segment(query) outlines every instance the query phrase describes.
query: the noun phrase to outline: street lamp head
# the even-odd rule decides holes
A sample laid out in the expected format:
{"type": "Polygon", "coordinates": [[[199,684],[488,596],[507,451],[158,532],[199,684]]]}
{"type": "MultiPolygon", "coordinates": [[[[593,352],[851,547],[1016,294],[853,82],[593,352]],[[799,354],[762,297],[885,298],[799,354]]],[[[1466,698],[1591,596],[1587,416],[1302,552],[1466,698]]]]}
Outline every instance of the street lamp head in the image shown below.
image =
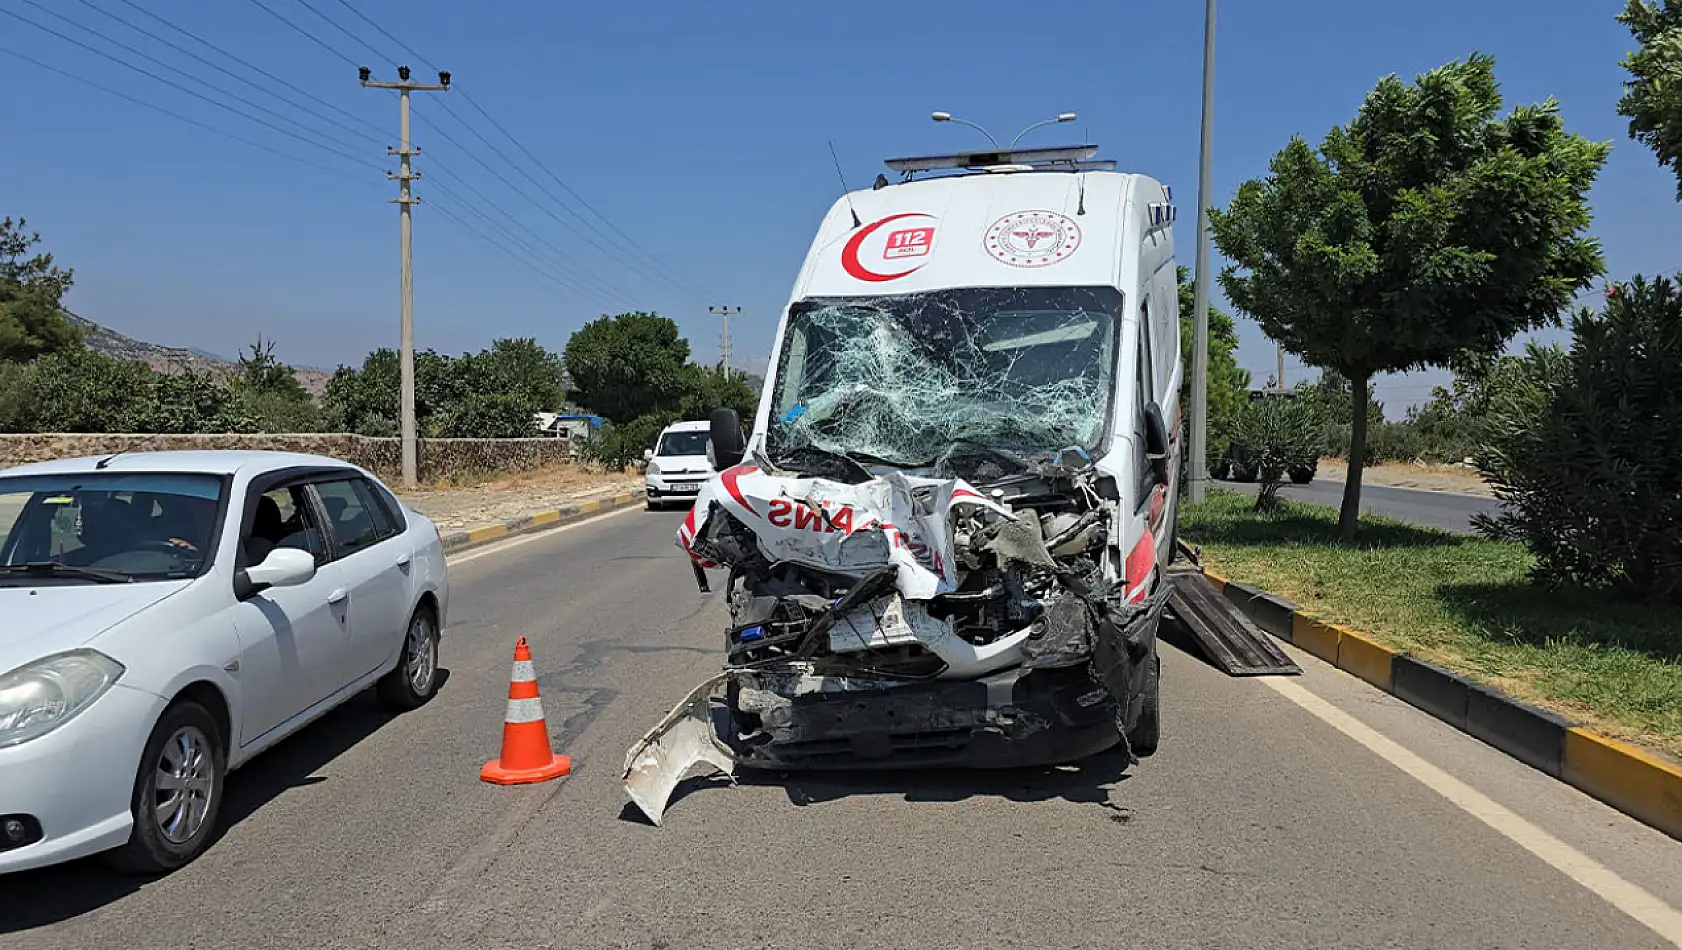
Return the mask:
{"type": "Polygon", "coordinates": [[[369,82],[371,75],[371,68],[364,66],[359,68],[359,77],[361,82],[369,82]]]}
{"type": "Polygon", "coordinates": [[[401,82],[408,82],[410,79],[411,71],[409,67],[405,65],[399,65],[397,71],[401,82]]]}
{"type": "Polygon", "coordinates": [[[440,84],[447,89],[450,85],[451,81],[451,73],[448,71],[439,71],[438,76],[440,84]]]}
{"type": "Polygon", "coordinates": [[[951,114],[947,112],[936,111],[931,114],[931,119],[936,122],[949,122],[952,118],[951,114]]]}
{"type": "Polygon", "coordinates": [[[1065,123],[1075,121],[1077,117],[1076,113],[1072,112],[1067,112],[1058,114],[1057,119],[1057,123],[1065,123]]]}

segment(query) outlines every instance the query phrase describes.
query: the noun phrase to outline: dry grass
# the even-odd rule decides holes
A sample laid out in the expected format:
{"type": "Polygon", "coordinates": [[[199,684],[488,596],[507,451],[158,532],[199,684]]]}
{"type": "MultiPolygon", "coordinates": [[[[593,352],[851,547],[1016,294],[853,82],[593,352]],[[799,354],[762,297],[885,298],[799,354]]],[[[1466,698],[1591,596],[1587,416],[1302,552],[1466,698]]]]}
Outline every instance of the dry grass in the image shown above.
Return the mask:
{"type": "Polygon", "coordinates": [[[564,504],[579,497],[617,490],[630,490],[640,486],[640,479],[633,473],[612,473],[565,465],[556,465],[519,473],[427,482],[415,490],[402,493],[405,501],[435,521],[446,531],[466,529],[509,520],[564,504]]]}
{"type": "MultiPolygon", "coordinates": [[[[1366,467],[1363,471],[1363,484],[1422,490],[1455,492],[1493,497],[1493,492],[1476,470],[1462,466],[1428,463],[1386,462],[1366,467]]],[[[1322,459],[1318,469],[1318,477],[1340,481],[1347,477],[1347,462],[1342,459],[1322,459]]]]}

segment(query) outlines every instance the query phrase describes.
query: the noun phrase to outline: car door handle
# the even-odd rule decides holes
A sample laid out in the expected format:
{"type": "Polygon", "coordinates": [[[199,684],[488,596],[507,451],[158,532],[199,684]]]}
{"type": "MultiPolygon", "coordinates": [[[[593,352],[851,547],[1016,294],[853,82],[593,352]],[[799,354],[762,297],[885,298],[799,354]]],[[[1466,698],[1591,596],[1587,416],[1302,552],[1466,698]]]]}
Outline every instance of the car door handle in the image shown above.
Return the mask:
{"type": "Polygon", "coordinates": [[[329,604],[338,604],[344,602],[348,596],[348,590],[341,588],[330,593],[327,599],[329,604]]]}
{"type": "Polygon", "coordinates": [[[396,565],[400,568],[407,568],[411,563],[411,555],[407,553],[403,553],[397,558],[396,565]]]}

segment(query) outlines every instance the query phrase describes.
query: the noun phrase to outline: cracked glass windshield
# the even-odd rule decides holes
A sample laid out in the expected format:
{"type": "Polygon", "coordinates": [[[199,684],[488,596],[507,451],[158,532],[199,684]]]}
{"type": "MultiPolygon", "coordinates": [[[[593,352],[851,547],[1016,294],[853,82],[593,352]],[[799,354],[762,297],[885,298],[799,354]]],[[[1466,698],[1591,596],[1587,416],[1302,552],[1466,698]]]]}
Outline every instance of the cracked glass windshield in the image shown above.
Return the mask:
{"type": "Polygon", "coordinates": [[[802,301],[792,308],[780,359],[767,450],[772,460],[785,464],[803,454],[841,455],[860,463],[910,467],[937,466],[966,451],[1028,460],[1073,445],[1094,447],[1108,420],[1122,295],[1112,288],[1045,288],[949,289],[912,295],[802,301]]]}
{"type": "Polygon", "coordinates": [[[222,489],[220,478],[189,474],[79,474],[22,476],[0,479],[0,583],[13,585],[53,578],[76,580],[147,580],[197,576],[205,567],[214,537],[222,489]]]}

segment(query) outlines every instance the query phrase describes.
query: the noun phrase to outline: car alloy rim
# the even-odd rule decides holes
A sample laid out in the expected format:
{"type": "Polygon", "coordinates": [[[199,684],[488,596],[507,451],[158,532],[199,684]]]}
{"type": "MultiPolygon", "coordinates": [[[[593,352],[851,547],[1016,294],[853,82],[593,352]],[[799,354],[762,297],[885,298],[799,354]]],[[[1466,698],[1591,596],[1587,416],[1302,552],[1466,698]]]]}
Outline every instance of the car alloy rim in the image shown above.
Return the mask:
{"type": "Polygon", "coordinates": [[[437,666],[437,641],[432,635],[430,619],[419,613],[411,622],[408,637],[408,672],[410,683],[416,693],[425,694],[431,687],[437,666]]]}
{"type": "Polygon", "coordinates": [[[157,826],[165,838],[174,844],[182,844],[194,838],[204,826],[215,792],[215,781],[212,746],[204,733],[195,726],[184,726],[176,731],[164,745],[158,758],[154,780],[154,804],[157,826]]]}

